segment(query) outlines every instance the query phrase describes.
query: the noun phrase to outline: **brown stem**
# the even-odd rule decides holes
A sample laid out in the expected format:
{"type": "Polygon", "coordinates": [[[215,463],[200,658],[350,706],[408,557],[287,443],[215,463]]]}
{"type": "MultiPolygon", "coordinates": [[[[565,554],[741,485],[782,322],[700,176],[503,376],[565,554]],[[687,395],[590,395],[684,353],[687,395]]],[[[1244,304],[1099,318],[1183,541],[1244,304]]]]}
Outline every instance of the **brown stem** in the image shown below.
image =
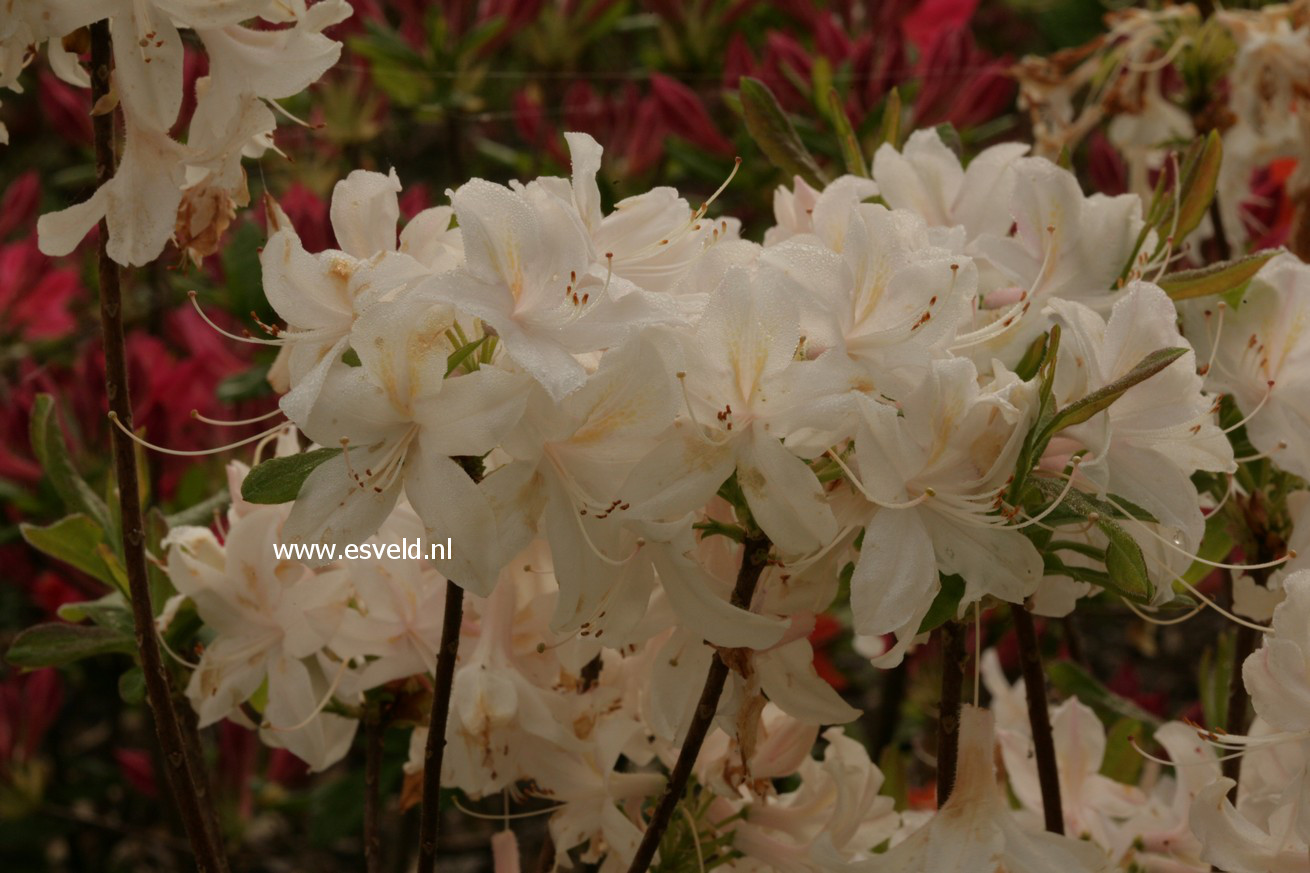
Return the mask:
{"type": "Polygon", "coordinates": [[[1018,639],[1022,673],[1024,678],[1029,718],[1033,738],[1039,782],[1041,789],[1046,831],[1058,834],[1064,834],[1064,823],[1057,762],[1048,708],[1046,683],[1037,633],[1031,613],[1020,603],[1010,607],[1018,639]]]}
{"type": "Polygon", "coordinates": [[[1074,613],[1070,613],[1061,620],[1061,624],[1064,634],[1064,639],[1070,658],[1085,670],[1091,673],[1091,665],[1089,661],[1078,621],[1074,613]]]}
{"type": "Polygon", "coordinates": [[[553,873],[555,866],[556,845],[550,832],[547,828],[538,856],[535,869],[537,873],[553,873]]]}
{"type": "Polygon", "coordinates": [[[1218,261],[1226,261],[1232,256],[1231,249],[1222,220],[1222,216],[1219,207],[1218,197],[1210,202],[1209,213],[1213,229],[1213,237],[1218,261]]]}
{"type": "Polygon", "coordinates": [[[436,664],[433,699],[425,750],[420,817],[420,851],[418,873],[432,873],[435,869],[440,820],[439,809],[440,778],[446,742],[445,738],[463,615],[464,590],[453,581],[447,581],[441,640],[436,664]]]}
{"type": "MultiPolygon", "coordinates": [[[[1225,730],[1229,734],[1241,735],[1247,733],[1249,696],[1243,680],[1242,665],[1254,650],[1258,631],[1243,625],[1237,628],[1234,644],[1229,683],[1225,730]]],[[[1223,775],[1236,783],[1240,780],[1242,756],[1229,756],[1222,764],[1223,775]]],[[[1237,784],[1229,792],[1230,800],[1236,801],[1237,784]]]]}
{"type": "Polygon", "coordinates": [[[870,737],[870,756],[875,762],[879,761],[884,750],[894,742],[907,687],[908,663],[903,660],[900,664],[882,672],[881,692],[876,710],[868,721],[870,737]]]}
{"type": "MultiPolygon", "coordinates": [[[[663,793],[648,824],[636,853],[628,869],[628,873],[645,873],[652,861],[674,812],[684,793],[694,764],[714,718],[730,670],[721,652],[716,651],[707,674],[706,680],[689,729],[663,793]]],[[[731,598],[732,605],[748,609],[767,559],[770,542],[764,534],[756,532],[747,536],[744,543],[742,561],[731,598]]]]}
{"type": "Polygon", "coordinates": [[[367,709],[364,720],[365,736],[365,796],[364,819],[364,850],[367,873],[382,873],[382,854],[379,828],[380,814],[380,785],[384,730],[377,703],[372,703],[367,709]]]}
{"type": "Polygon", "coordinates": [[[947,621],[941,628],[940,635],[942,654],[942,682],[939,709],[936,780],[938,804],[939,808],[946,803],[954,786],[958,757],[961,700],[966,661],[966,627],[955,621],[947,621]]]}
{"type": "MultiPolygon", "coordinates": [[[[191,753],[184,739],[178,715],[173,706],[169,677],[162,659],[151,600],[144,544],[145,540],[134,444],[121,431],[110,428],[120,506],[124,566],[127,574],[137,644],[145,678],[146,694],[165,761],[165,771],[172,795],[195,856],[197,867],[203,873],[226,873],[228,866],[221,840],[210,824],[214,819],[202,764],[191,753]]],[[[106,390],[110,411],[130,431],[133,424],[126,362],[119,266],[108,256],[109,227],[103,217],[98,228],[98,257],[101,324],[104,350],[106,390]]],[[[109,93],[112,47],[107,19],[91,24],[92,106],[98,106],[109,93]]],[[[102,111],[93,117],[97,185],[103,188],[114,176],[116,160],[113,113],[102,111]]]]}
{"type": "MultiPolygon", "coordinates": [[[[464,590],[452,580],[448,580],[445,593],[442,630],[435,668],[433,697],[426,740],[422,786],[422,798],[419,816],[419,835],[420,851],[417,873],[433,873],[435,868],[440,822],[440,798],[441,774],[446,743],[445,737],[462,625],[464,590]]],[[[475,483],[480,482],[484,473],[482,459],[471,456],[461,456],[454,458],[475,483]]]]}

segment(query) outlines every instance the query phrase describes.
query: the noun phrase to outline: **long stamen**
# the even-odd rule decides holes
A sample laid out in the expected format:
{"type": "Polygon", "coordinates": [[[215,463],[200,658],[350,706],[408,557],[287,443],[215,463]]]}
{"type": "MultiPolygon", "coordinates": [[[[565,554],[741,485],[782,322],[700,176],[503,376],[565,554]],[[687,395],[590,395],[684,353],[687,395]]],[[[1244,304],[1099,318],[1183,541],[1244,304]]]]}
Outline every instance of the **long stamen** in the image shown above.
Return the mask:
{"type": "Polygon", "coordinates": [[[686,371],[680,371],[675,374],[679,383],[688,415],[694,425],[694,429],[699,439],[711,446],[717,447],[726,445],[732,438],[724,434],[723,439],[715,440],[710,437],[710,431],[698,420],[691,402],[691,398],[686,385],[686,371]]]}
{"type": "MultiPolygon", "coordinates": [[[[1061,492],[1057,496],[1046,508],[1036,515],[1028,517],[1022,522],[1010,526],[1010,529],[1017,530],[1039,522],[1055,511],[1063,502],[1073,488],[1075,477],[1072,473],[1065,476],[1066,482],[1061,492]]],[[[1082,456],[1075,456],[1070,461],[1075,473],[1082,460],[1082,456]]]]}
{"type": "Polygon", "coordinates": [[[1209,374],[1210,370],[1214,365],[1214,357],[1220,350],[1220,337],[1224,336],[1224,317],[1227,310],[1227,304],[1220,300],[1217,305],[1220,314],[1214,321],[1214,338],[1210,337],[1210,310],[1205,311],[1205,337],[1210,344],[1210,355],[1205,361],[1205,366],[1201,367],[1200,374],[1204,376],[1209,374]]]}
{"type": "Polygon", "coordinates": [[[1148,524],[1137,518],[1107,494],[1100,498],[1124,515],[1126,520],[1135,523],[1151,536],[1169,548],[1201,564],[1215,568],[1246,571],[1273,568],[1281,565],[1295,558],[1298,552],[1291,548],[1283,557],[1257,564],[1234,564],[1211,561],[1189,552],[1176,543],[1154,531],[1148,524]]]}
{"type": "Polygon", "coordinates": [[[1223,433],[1228,434],[1243,426],[1253,419],[1262,409],[1269,399],[1275,386],[1275,380],[1269,380],[1267,383],[1267,388],[1260,400],[1250,413],[1234,424],[1223,430],[1223,433]]]}
{"type": "Polygon", "coordinates": [[[276,726],[266,721],[260,727],[277,732],[292,732],[304,728],[320,714],[333,697],[349,665],[349,660],[343,659],[339,668],[327,692],[308,716],[298,724],[291,726],[276,726]]]}
{"type": "Polygon", "coordinates": [[[452,794],[451,799],[454,806],[461,812],[471,817],[483,820],[494,821],[504,821],[530,818],[553,813],[559,809],[566,807],[569,804],[563,803],[544,809],[519,813],[486,814],[469,809],[461,804],[457,797],[452,794]]]}
{"type": "Polygon", "coordinates": [[[1252,455],[1233,459],[1238,463],[1247,463],[1269,458],[1276,452],[1284,450],[1289,447],[1287,440],[1280,440],[1273,448],[1266,452],[1262,452],[1252,455]]]}
{"type": "Polygon", "coordinates": [[[275,347],[281,347],[296,342],[328,337],[337,332],[333,328],[320,328],[302,331],[291,331],[261,324],[267,330],[276,334],[274,339],[259,338],[248,334],[244,335],[235,334],[221,327],[206,314],[199,304],[197,291],[191,290],[188,295],[193,307],[205,323],[221,335],[238,342],[275,347]]]}
{"type": "Polygon", "coordinates": [[[281,430],[284,425],[280,424],[274,428],[229,444],[208,449],[198,450],[177,450],[164,447],[151,443],[133,433],[122,423],[115,412],[111,410],[108,414],[108,418],[118,429],[135,442],[144,447],[157,452],[174,456],[185,457],[196,457],[217,454],[260,440],[281,430]]]}
{"type": "Polygon", "coordinates": [[[264,421],[277,415],[284,414],[280,408],[276,408],[264,414],[247,419],[237,420],[221,420],[210,418],[200,413],[198,409],[193,408],[190,414],[193,419],[208,424],[226,427],[239,427],[264,421]]]}
{"type": "Polygon", "coordinates": [[[1171,619],[1157,619],[1146,612],[1126,598],[1121,598],[1131,611],[1144,621],[1157,626],[1168,626],[1180,624],[1192,619],[1205,609],[1205,604],[1201,603],[1182,616],[1171,619]]]}
{"type": "Polygon", "coordinates": [[[169,656],[170,656],[178,663],[192,670],[198,669],[201,665],[197,662],[191,662],[179,655],[169,644],[164,633],[160,632],[158,636],[161,646],[169,656]]]}
{"type": "Polygon", "coordinates": [[[873,496],[859,479],[832,449],[829,449],[826,454],[837,463],[850,483],[870,502],[885,509],[905,509],[914,507],[923,503],[931,497],[935,496],[935,491],[930,488],[925,490],[919,497],[900,503],[887,502],[873,496]]]}
{"type": "Polygon", "coordinates": [[[286,344],[286,340],[276,339],[264,339],[251,336],[235,334],[221,327],[210,318],[201,307],[198,301],[198,293],[194,290],[188,291],[188,296],[195,310],[206,324],[221,335],[235,341],[252,344],[270,346],[281,346],[286,344]]]}
{"type": "Polygon", "coordinates": [[[1177,767],[1210,765],[1241,756],[1245,752],[1219,757],[1215,759],[1190,761],[1174,761],[1156,756],[1148,752],[1138,744],[1135,737],[1129,737],[1129,743],[1140,755],[1146,759],[1165,766],[1177,768],[1177,767]]]}
{"type": "Polygon", "coordinates": [[[734,179],[743,161],[742,157],[738,156],[734,160],[734,165],[728,176],[715,192],[705,201],[701,205],[694,213],[693,222],[704,216],[710,205],[718,198],[734,179]]]}

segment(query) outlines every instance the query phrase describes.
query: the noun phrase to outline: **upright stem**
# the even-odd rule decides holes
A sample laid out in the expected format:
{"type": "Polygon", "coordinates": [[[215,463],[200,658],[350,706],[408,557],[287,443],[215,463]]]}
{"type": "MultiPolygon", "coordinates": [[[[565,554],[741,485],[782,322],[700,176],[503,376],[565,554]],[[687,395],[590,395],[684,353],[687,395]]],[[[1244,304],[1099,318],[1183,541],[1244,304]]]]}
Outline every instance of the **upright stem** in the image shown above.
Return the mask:
{"type": "Polygon", "coordinates": [[[434,873],[440,824],[439,807],[440,780],[446,742],[445,738],[462,622],[464,591],[456,582],[447,581],[441,639],[435,670],[433,700],[425,749],[420,818],[420,851],[418,873],[434,873]]]}
{"type": "Polygon", "coordinates": [[[963,682],[966,666],[966,627],[960,623],[952,620],[945,623],[940,630],[942,657],[942,683],[938,725],[937,768],[936,776],[938,806],[944,806],[954,787],[958,758],[960,721],[963,682]]]}
{"type": "Polygon", "coordinates": [[[870,731],[870,756],[875,762],[880,760],[884,749],[894,743],[906,692],[908,668],[906,661],[902,662],[896,666],[882,672],[881,692],[876,713],[869,721],[870,731]]]}
{"type": "MultiPolygon", "coordinates": [[[[1244,735],[1248,728],[1249,696],[1243,679],[1242,668],[1245,661],[1255,649],[1258,631],[1241,624],[1236,630],[1229,679],[1229,686],[1224,729],[1228,734],[1244,735]]],[[[1222,762],[1222,774],[1235,782],[1229,793],[1229,797],[1235,804],[1242,765],[1242,757],[1233,755],[1222,762]]],[[[1232,571],[1225,571],[1230,607],[1233,601],[1233,587],[1234,581],[1232,571]]],[[[1252,571],[1257,584],[1263,586],[1268,576],[1268,570],[1252,571]]],[[[1260,563],[1269,560],[1266,551],[1262,549],[1256,555],[1260,563]]]]}
{"type": "Polygon", "coordinates": [[[1033,738],[1039,781],[1042,797],[1046,831],[1058,834],[1064,834],[1064,823],[1057,761],[1048,709],[1046,682],[1036,630],[1031,613],[1020,603],[1010,607],[1018,639],[1022,673],[1024,678],[1029,718],[1033,738]]]}
{"type": "Polygon", "coordinates": [[[371,703],[366,710],[364,722],[365,734],[365,796],[364,819],[364,850],[367,873],[382,873],[382,855],[379,829],[380,813],[380,785],[384,730],[377,703],[371,703]]]}
{"type": "MultiPolygon", "coordinates": [[[[712,723],[727,679],[729,668],[721,652],[715,651],[699,701],[677,760],[627,873],[645,873],[652,861],[673,814],[685,791],[693,766],[712,723]]],[[[742,560],[730,603],[740,608],[748,608],[767,560],[770,541],[763,533],[754,532],[745,538],[742,560]]]]}
{"type": "MultiPolygon", "coordinates": [[[[225,873],[228,867],[221,840],[209,823],[215,820],[203,767],[186,743],[172,697],[168,673],[162,659],[151,600],[145,552],[145,541],[134,444],[118,428],[110,428],[120,507],[124,564],[127,575],[137,644],[144,674],[146,691],[173,798],[194,853],[198,869],[204,873],[225,873]]],[[[119,266],[107,254],[109,231],[105,218],[99,222],[98,255],[101,324],[105,361],[106,392],[111,411],[130,432],[133,424],[126,362],[119,266]]],[[[91,24],[92,84],[92,106],[97,106],[110,92],[112,46],[107,19],[91,24]]],[[[101,188],[111,180],[115,172],[114,113],[105,111],[93,117],[97,183],[101,188]]]]}
{"type": "MultiPolygon", "coordinates": [[[[449,579],[446,586],[441,637],[435,668],[433,698],[425,747],[419,827],[420,852],[417,873],[433,873],[435,868],[440,822],[439,801],[446,732],[462,623],[464,592],[461,586],[449,579]]],[[[483,463],[479,457],[460,456],[455,458],[474,483],[480,482],[483,475],[483,463]]]]}

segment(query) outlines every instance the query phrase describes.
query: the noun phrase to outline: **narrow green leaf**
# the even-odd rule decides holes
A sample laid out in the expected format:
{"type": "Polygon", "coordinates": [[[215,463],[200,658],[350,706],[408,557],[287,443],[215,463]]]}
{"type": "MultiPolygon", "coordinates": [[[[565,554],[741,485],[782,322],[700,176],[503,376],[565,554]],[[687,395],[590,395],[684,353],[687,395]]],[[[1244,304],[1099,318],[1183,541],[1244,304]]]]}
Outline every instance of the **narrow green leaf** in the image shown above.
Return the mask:
{"type": "Polygon", "coordinates": [[[892,87],[884,101],[880,129],[874,148],[875,153],[883,144],[889,144],[895,149],[900,150],[900,125],[902,110],[902,103],[898,88],[892,87]]]}
{"type": "Polygon", "coordinates": [[[1176,347],[1160,349],[1147,355],[1125,375],[1059,410],[1052,419],[1047,427],[1050,437],[1066,428],[1086,421],[1109,406],[1131,388],[1163,370],[1190,350],[1176,347]]]}
{"type": "Polygon", "coordinates": [[[1280,250],[1263,250],[1231,260],[1217,263],[1194,269],[1179,271],[1165,275],[1159,281],[1160,287],[1164,289],[1171,299],[1177,301],[1227,293],[1243,288],[1269,260],[1278,254],[1280,250]]]}
{"type": "Polygon", "coordinates": [[[484,335],[478,339],[463,345],[451,353],[447,359],[447,369],[445,374],[447,377],[470,358],[478,349],[482,345],[489,339],[489,335],[484,335]]]}
{"type": "Polygon", "coordinates": [[[31,669],[62,666],[85,658],[114,653],[131,654],[136,651],[134,636],[97,626],[75,625],[59,623],[48,623],[35,626],[18,634],[5,656],[7,661],[13,665],[31,669]]]}
{"type": "Polygon", "coordinates": [[[1015,374],[1025,381],[1031,380],[1037,373],[1046,356],[1046,350],[1048,339],[1048,335],[1044,333],[1031,343],[1014,369],[1015,374]]]}
{"type": "Polygon", "coordinates": [[[960,604],[965,592],[965,583],[962,577],[954,574],[941,574],[940,578],[941,586],[917,632],[921,634],[929,632],[957,616],[960,604]]]}
{"type": "Polygon", "coordinates": [[[1222,158],[1222,140],[1217,130],[1211,130],[1195,159],[1191,161],[1184,176],[1176,226],[1162,227],[1161,231],[1166,233],[1172,230],[1174,244],[1179,245],[1199,225],[1209,208],[1214,197],[1222,158]]]}
{"type": "Polygon", "coordinates": [[[231,504],[231,494],[225,489],[196,504],[164,518],[168,528],[183,526],[207,525],[212,521],[214,513],[223,511],[231,504]]]}
{"type": "Polygon", "coordinates": [[[242,498],[248,502],[260,504],[276,504],[294,501],[307,478],[318,466],[342,452],[341,448],[322,448],[290,456],[269,459],[254,467],[248,474],[242,484],[242,498]]]}
{"type": "Polygon", "coordinates": [[[120,675],[118,683],[119,694],[123,701],[131,705],[138,705],[144,701],[146,694],[144,672],[140,666],[133,666],[120,675]]]}
{"type": "Polygon", "coordinates": [[[827,183],[824,174],[801,140],[793,124],[783,111],[772,91],[760,80],[750,77],[741,77],[739,90],[746,126],[755,142],[774,165],[790,176],[799,176],[812,186],[821,189],[827,183]]]}
{"type": "MultiPolygon", "coordinates": [[[[1108,513],[1101,511],[1107,504],[1075,489],[1066,492],[1061,500],[1061,507],[1067,514],[1061,518],[1073,517],[1093,521],[1109,541],[1104,552],[1106,571],[1106,587],[1137,603],[1151,603],[1156,588],[1149,578],[1140,546],[1124,528],[1108,513]]],[[[1058,499],[1063,491],[1062,483],[1057,479],[1046,477],[1035,477],[1031,480],[1048,499],[1058,499]]]]}
{"type": "Polygon", "coordinates": [[[29,432],[31,445],[37,460],[69,512],[85,513],[97,522],[102,529],[110,529],[110,515],[106,504],[90,487],[77,471],[68,452],[63,433],[58,424],[53,396],[46,394],[37,394],[30,417],[29,432]]]}
{"type": "Polygon", "coordinates": [[[1032,470],[1044,452],[1050,437],[1046,429],[1054,414],[1055,408],[1053,396],[1055,366],[1059,351],[1061,329],[1059,325],[1053,325],[1049,333],[1044,356],[1037,368],[1034,378],[1038,379],[1037,415],[1021,447],[1007,498],[1011,504],[1016,504],[1024,493],[1032,470]]]}
{"type": "Polygon", "coordinates": [[[1054,661],[1047,666],[1047,674],[1052,686],[1067,697],[1076,697],[1083,703],[1091,707],[1104,720],[1112,723],[1120,718],[1128,718],[1139,722],[1152,732],[1161,725],[1161,720],[1135,703],[1114,693],[1079,666],[1069,661],[1054,661]]]}
{"type": "Polygon", "coordinates": [[[1105,751],[1100,770],[1101,775],[1125,785],[1137,786],[1144,759],[1133,745],[1133,740],[1144,736],[1144,725],[1136,719],[1121,716],[1110,728],[1106,737],[1105,751]]]}
{"type": "Polygon", "coordinates": [[[848,173],[864,178],[869,178],[869,170],[854,128],[842,102],[839,92],[834,87],[828,90],[829,115],[835,130],[845,166],[848,173]]]}
{"type": "Polygon", "coordinates": [[[86,515],[74,514],[45,527],[24,523],[19,526],[23,537],[34,548],[87,574],[112,587],[120,587],[115,575],[105,561],[100,550],[109,548],[104,541],[104,533],[100,525],[86,515]]]}
{"type": "Polygon", "coordinates": [[[959,158],[963,161],[964,153],[963,144],[959,132],[952,123],[945,122],[937,125],[935,129],[943,143],[959,158]]]}
{"type": "Polygon", "coordinates": [[[65,621],[75,624],[90,620],[94,625],[128,635],[134,634],[134,624],[129,605],[121,593],[114,592],[98,600],[65,604],[58,609],[58,616],[65,621]]]}
{"type": "Polygon", "coordinates": [[[1196,585],[1215,570],[1212,562],[1223,562],[1236,545],[1228,529],[1229,519],[1227,514],[1221,511],[1212,513],[1206,517],[1203,538],[1197,553],[1198,560],[1194,562],[1183,575],[1182,579],[1190,585],[1196,585]]]}
{"type": "Polygon", "coordinates": [[[1128,599],[1141,603],[1149,603],[1154,594],[1154,586],[1149,577],[1140,545],[1114,520],[1103,520],[1097,524],[1103,532],[1111,531],[1105,553],[1105,564],[1111,588],[1128,599]]]}
{"type": "Polygon", "coordinates": [[[1206,649],[1201,658],[1198,671],[1200,700],[1205,723],[1214,726],[1224,726],[1227,722],[1228,699],[1235,641],[1235,634],[1231,631],[1223,631],[1217,636],[1215,647],[1206,649]]]}

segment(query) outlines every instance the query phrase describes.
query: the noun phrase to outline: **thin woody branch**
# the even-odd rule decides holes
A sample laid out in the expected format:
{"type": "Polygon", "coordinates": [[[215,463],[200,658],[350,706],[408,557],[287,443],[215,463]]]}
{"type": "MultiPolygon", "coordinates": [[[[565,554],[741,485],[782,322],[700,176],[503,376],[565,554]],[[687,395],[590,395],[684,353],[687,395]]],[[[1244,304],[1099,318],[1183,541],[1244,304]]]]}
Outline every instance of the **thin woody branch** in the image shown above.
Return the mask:
{"type": "MultiPolygon", "coordinates": [[[[167,780],[200,871],[207,873],[225,873],[228,866],[212,807],[203,765],[194,749],[186,742],[178,712],[174,707],[169,675],[161,655],[150,592],[134,442],[116,428],[109,428],[120,504],[124,566],[127,575],[137,645],[145,679],[146,695],[153,717],[157,738],[164,757],[167,780]]],[[[101,324],[105,361],[105,378],[109,409],[129,432],[133,426],[126,358],[119,265],[108,256],[109,227],[102,217],[98,230],[98,262],[101,324]]],[[[92,107],[98,106],[111,92],[112,46],[107,19],[91,24],[92,107]]],[[[115,174],[114,113],[102,111],[92,117],[98,187],[106,185],[115,174]]]]}

